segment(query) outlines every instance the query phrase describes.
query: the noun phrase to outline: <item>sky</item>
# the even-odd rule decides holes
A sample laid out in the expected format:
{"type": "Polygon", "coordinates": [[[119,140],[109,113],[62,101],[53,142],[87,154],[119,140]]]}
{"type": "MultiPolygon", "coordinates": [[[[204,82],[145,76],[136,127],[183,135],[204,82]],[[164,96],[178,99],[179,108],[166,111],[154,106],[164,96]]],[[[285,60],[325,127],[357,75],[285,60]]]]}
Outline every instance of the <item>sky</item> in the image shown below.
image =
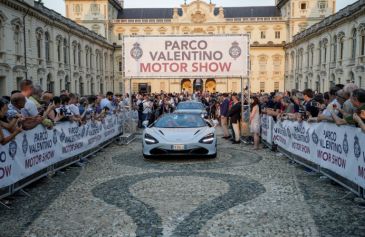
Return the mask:
{"type": "MultiPolygon", "coordinates": [[[[144,7],[142,8],[151,7],[149,8],[158,7],[169,7],[167,8],[178,7],[185,2],[183,0],[125,0],[125,8],[137,8],[144,7]]],[[[264,6],[266,5],[271,6],[275,5],[275,0],[257,0],[253,1],[243,0],[211,0],[218,6],[228,7],[235,6],[264,6]]],[[[58,12],[64,15],[65,11],[65,7],[64,0],[43,0],[43,1],[47,7],[53,9],[58,12]]],[[[357,0],[337,0],[337,4],[336,9],[337,11],[352,3],[357,0]]],[[[191,0],[187,0],[188,4],[191,0]]],[[[208,1],[210,0],[205,0],[208,1]]]]}

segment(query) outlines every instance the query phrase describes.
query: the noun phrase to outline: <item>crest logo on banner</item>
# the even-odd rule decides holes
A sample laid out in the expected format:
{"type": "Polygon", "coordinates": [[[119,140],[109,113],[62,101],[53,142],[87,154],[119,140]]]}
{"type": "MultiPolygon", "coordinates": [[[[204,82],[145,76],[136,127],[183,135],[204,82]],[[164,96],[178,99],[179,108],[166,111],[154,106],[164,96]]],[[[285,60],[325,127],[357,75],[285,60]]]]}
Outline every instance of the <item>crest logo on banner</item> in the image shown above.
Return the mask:
{"type": "Polygon", "coordinates": [[[23,135],[22,148],[23,154],[26,155],[28,148],[28,142],[26,134],[23,135]]]}
{"type": "Polygon", "coordinates": [[[357,159],[361,156],[361,149],[359,141],[359,139],[356,135],[354,138],[354,154],[357,159]]]}
{"type": "Polygon", "coordinates": [[[9,153],[10,157],[12,157],[13,161],[17,152],[17,143],[15,141],[11,141],[9,144],[9,153]]]}
{"type": "Polygon", "coordinates": [[[84,137],[86,130],[85,125],[84,125],[81,132],[81,137],[84,137]]]}
{"type": "Polygon", "coordinates": [[[232,58],[236,60],[238,58],[241,56],[242,52],[241,48],[239,47],[239,43],[235,41],[235,42],[232,43],[232,47],[229,50],[229,54],[232,58]]]}
{"type": "Polygon", "coordinates": [[[63,129],[60,130],[62,131],[60,136],[60,140],[62,143],[65,139],[66,135],[63,129]]]}
{"type": "Polygon", "coordinates": [[[53,130],[53,141],[54,145],[56,145],[58,140],[57,137],[57,131],[55,130],[53,130]]]}
{"type": "Polygon", "coordinates": [[[312,139],[315,144],[318,145],[319,139],[317,133],[316,134],[315,129],[312,134],[312,139]]]}
{"type": "Polygon", "coordinates": [[[138,42],[137,42],[133,44],[134,47],[132,48],[130,53],[131,57],[137,61],[138,60],[143,56],[143,51],[138,42]]]}
{"type": "Polygon", "coordinates": [[[347,155],[349,150],[349,146],[347,136],[347,135],[345,132],[343,143],[343,150],[346,155],[347,155]]]}
{"type": "Polygon", "coordinates": [[[287,129],[287,134],[290,139],[291,137],[291,132],[288,126],[287,129]]]}

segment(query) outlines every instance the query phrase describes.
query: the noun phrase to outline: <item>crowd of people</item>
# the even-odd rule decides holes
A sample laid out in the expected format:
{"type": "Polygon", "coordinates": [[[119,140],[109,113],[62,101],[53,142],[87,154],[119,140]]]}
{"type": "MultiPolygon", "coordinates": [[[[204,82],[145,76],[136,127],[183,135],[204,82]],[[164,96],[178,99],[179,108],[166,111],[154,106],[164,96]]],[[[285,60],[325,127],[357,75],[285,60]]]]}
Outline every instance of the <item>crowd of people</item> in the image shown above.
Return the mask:
{"type": "Polygon", "coordinates": [[[0,100],[0,144],[4,145],[16,137],[16,135],[25,130],[30,130],[41,124],[50,130],[56,123],[68,121],[77,122],[80,126],[90,120],[102,120],[105,116],[122,110],[128,108],[129,99],[128,95],[114,95],[113,92],[107,92],[106,96],[100,95],[80,96],[65,90],[61,91],[60,96],[56,96],[51,92],[47,91],[43,91],[39,85],[33,85],[31,80],[25,80],[20,83],[20,90],[12,91],[11,96],[3,96],[0,100]]]}
{"type": "Polygon", "coordinates": [[[260,139],[260,115],[265,114],[273,116],[275,120],[292,120],[313,122],[332,122],[340,126],[345,124],[359,126],[365,133],[365,90],[358,88],[353,82],[346,85],[339,84],[331,87],[329,91],[324,93],[317,93],[310,89],[306,89],[302,91],[294,90],[285,92],[265,93],[253,93],[248,99],[248,94],[195,92],[191,94],[184,90],[180,93],[168,93],[144,94],[140,93],[131,95],[132,103],[128,94],[124,95],[107,92],[105,96],[101,95],[80,96],[63,90],[59,96],[54,96],[51,92],[43,91],[41,87],[33,84],[31,80],[25,80],[20,83],[20,91],[13,91],[9,97],[3,96],[0,100],[0,144],[5,144],[12,140],[23,130],[29,130],[41,124],[47,128],[52,128],[57,122],[72,121],[81,124],[85,123],[89,120],[102,120],[106,115],[127,109],[132,109],[138,112],[138,127],[142,128],[144,122],[150,124],[165,113],[173,113],[180,102],[193,100],[202,102],[206,108],[210,119],[217,120],[222,128],[224,139],[231,140],[233,144],[239,144],[243,135],[242,131],[245,127],[248,132],[243,140],[254,145],[254,149],[259,149],[260,139]]]}

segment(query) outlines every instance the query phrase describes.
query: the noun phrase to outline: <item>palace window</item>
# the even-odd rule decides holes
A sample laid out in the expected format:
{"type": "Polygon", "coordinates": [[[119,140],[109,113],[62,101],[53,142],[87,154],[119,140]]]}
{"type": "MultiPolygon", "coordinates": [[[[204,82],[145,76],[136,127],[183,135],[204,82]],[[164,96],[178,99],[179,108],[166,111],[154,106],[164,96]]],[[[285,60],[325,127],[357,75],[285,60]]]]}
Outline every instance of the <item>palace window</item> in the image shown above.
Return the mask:
{"type": "Polygon", "coordinates": [[[21,53],[21,38],[20,25],[16,24],[18,25],[15,25],[14,30],[14,43],[16,55],[20,55],[21,53]]]}
{"type": "Polygon", "coordinates": [[[45,58],[48,63],[50,60],[50,36],[48,32],[45,32],[45,58]]]}
{"type": "Polygon", "coordinates": [[[0,16],[0,50],[1,52],[4,47],[4,21],[0,16]]]}
{"type": "Polygon", "coordinates": [[[339,40],[340,44],[339,42],[339,59],[342,60],[343,60],[344,52],[344,42],[345,40],[343,35],[339,40]]]}
{"type": "Polygon", "coordinates": [[[89,49],[87,45],[85,48],[86,53],[85,56],[86,68],[89,68],[89,49]]]}
{"type": "Polygon", "coordinates": [[[351,54],[351,58],[354,59],[356,58],[356,54],[357,38],[357,31],[355,28],[352,33],[352,41],[351,54]]]}
{"type": "Polygon", "coordinates": [[[266,37],[266,32],[265,31],[261,31],[261,39],[265,39],[266,37]]]}
{"type": "Polygon", "coordinates": [[[81,8],[80,4],[74,4],[73,7],[74,12],[76,13],[80,13],[81,12],[81,8]]]}
{"type": "Polygon", "coordinates": [[[280,39],[281,37],[281,32],[280,31],[276,31],[275,34],[275,39],[280,39]]]}
{"type": "Polygon", "coordinates": [[[361,42],[361,46],[360,44],[361,50],[360,52],[362,57],[363,56],[365,55],[365,30],[364,28],[361,32],[360,38],[361,42]]]}
{"type": "Polygon", "coordinates": [[[278,82],[274,82],[274,90],[275,92],[279,92],[280,88],[280,83],[278,82]]]}
{"type": "Polygon", "coordinates": [[[333,41],[333,62],[336,62],[337,60],[337,36],[334,36],[333,41]]]}
{"type": "Polygon", "coordinates": [[[118,66],[119,72],[122,72],[122,61],[119,61],[118,64],[119,68],[118,66]]]}
{"type": "Polygon", "coordinates": [[[263,92],[265,92],[265,82],[260,82],[260,90],[261,94],[263,92]]]}
{"type": "Polygon", "coordinates": [[[318,47],[319,54],[319,58],[318,63],[319,65],[322,61],[322,43],[320,40],[319,45],[319,49],[318,47]]]}
{"type": "Polygon", "coordinates": [[[318,2],[318,8],[322,10],[324,10],[327,6],[327,1],[324,1],[322,0],[318,2]]]}
{"type": "Polygon", "coordinates": [[[91,4],[90,7],[90,12],[93,14],[98,14],[100,11],[100,5],[98,4],[91,4]]]}
{"type": "Polygon", "coordinates": [[[80,68],[82,66],[81,57],[81,46],[82,45],[78,44],[78,64],[80,68]]]}
{"type": "Polygon", "coordinates": [[[327,43],[328,45],[327,40],[324,40],[323,43],[323,62],[321,63],[326,63],[327,61],[327,43]]]}
{"type": "Polygon", "coordinates": [[[301,10],[306,10],[307,8],[307,4],[305,3],[301,3],[300,6],[301,10]]]}
{"type": "Polygon", "coordinates": [[[90,67],[92,70],[93,66],[93,60],[92,62],[93,58],[93,55],[91,47],[90,50],[90,67]]]}
{"type": "Polygon", "coordinates": [[[56,40],[57,40],[57,56],[58,62],[61,62],[61,55],[62,41],[62,37],[60,36],[58,36],[56,40]]]}
{"type": "Polygon", "coordinates": [[[39,59],[42,58],[42,32],[41,30],[37,30],[36,35],[36,42],[37,52],[37,56],[39,59]]]}
{"type": "Polygon", "coordinates": [[[67,55],[68,57],[67,52],[67,41],[68,40],[64,39],[63,44],[63,50],[64,64],[66,65],[68,62],[67,57],[68,59],[67,55]]]}

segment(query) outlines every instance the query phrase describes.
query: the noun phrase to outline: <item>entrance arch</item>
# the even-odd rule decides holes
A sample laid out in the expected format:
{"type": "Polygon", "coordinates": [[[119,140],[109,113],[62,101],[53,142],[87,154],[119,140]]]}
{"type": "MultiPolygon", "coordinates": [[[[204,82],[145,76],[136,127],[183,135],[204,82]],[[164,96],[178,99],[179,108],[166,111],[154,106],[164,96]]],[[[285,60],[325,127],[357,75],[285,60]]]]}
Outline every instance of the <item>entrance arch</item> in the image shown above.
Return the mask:
{"type": "Polygon", "coordinates": [[[183,79],[181,82],[181,90],[184,90],[191,94],[193,91],[193,89],[192,84],[190,79],[183,79]]]}
{"type": "Polygon", "coordinates": [[[207,79],[205,85],[205,91],[209,92],[210,93],[215,93],[216,91],[216,83],[215,79],[207,79]]]}
{"type": "Polygon", "coordinates": [[[197,79],[195,79],[193,84],[194,90],[194,92],[199,91],[201,91],[202,93],[203,89],[203,80],[199,78],[197,79]]]}

